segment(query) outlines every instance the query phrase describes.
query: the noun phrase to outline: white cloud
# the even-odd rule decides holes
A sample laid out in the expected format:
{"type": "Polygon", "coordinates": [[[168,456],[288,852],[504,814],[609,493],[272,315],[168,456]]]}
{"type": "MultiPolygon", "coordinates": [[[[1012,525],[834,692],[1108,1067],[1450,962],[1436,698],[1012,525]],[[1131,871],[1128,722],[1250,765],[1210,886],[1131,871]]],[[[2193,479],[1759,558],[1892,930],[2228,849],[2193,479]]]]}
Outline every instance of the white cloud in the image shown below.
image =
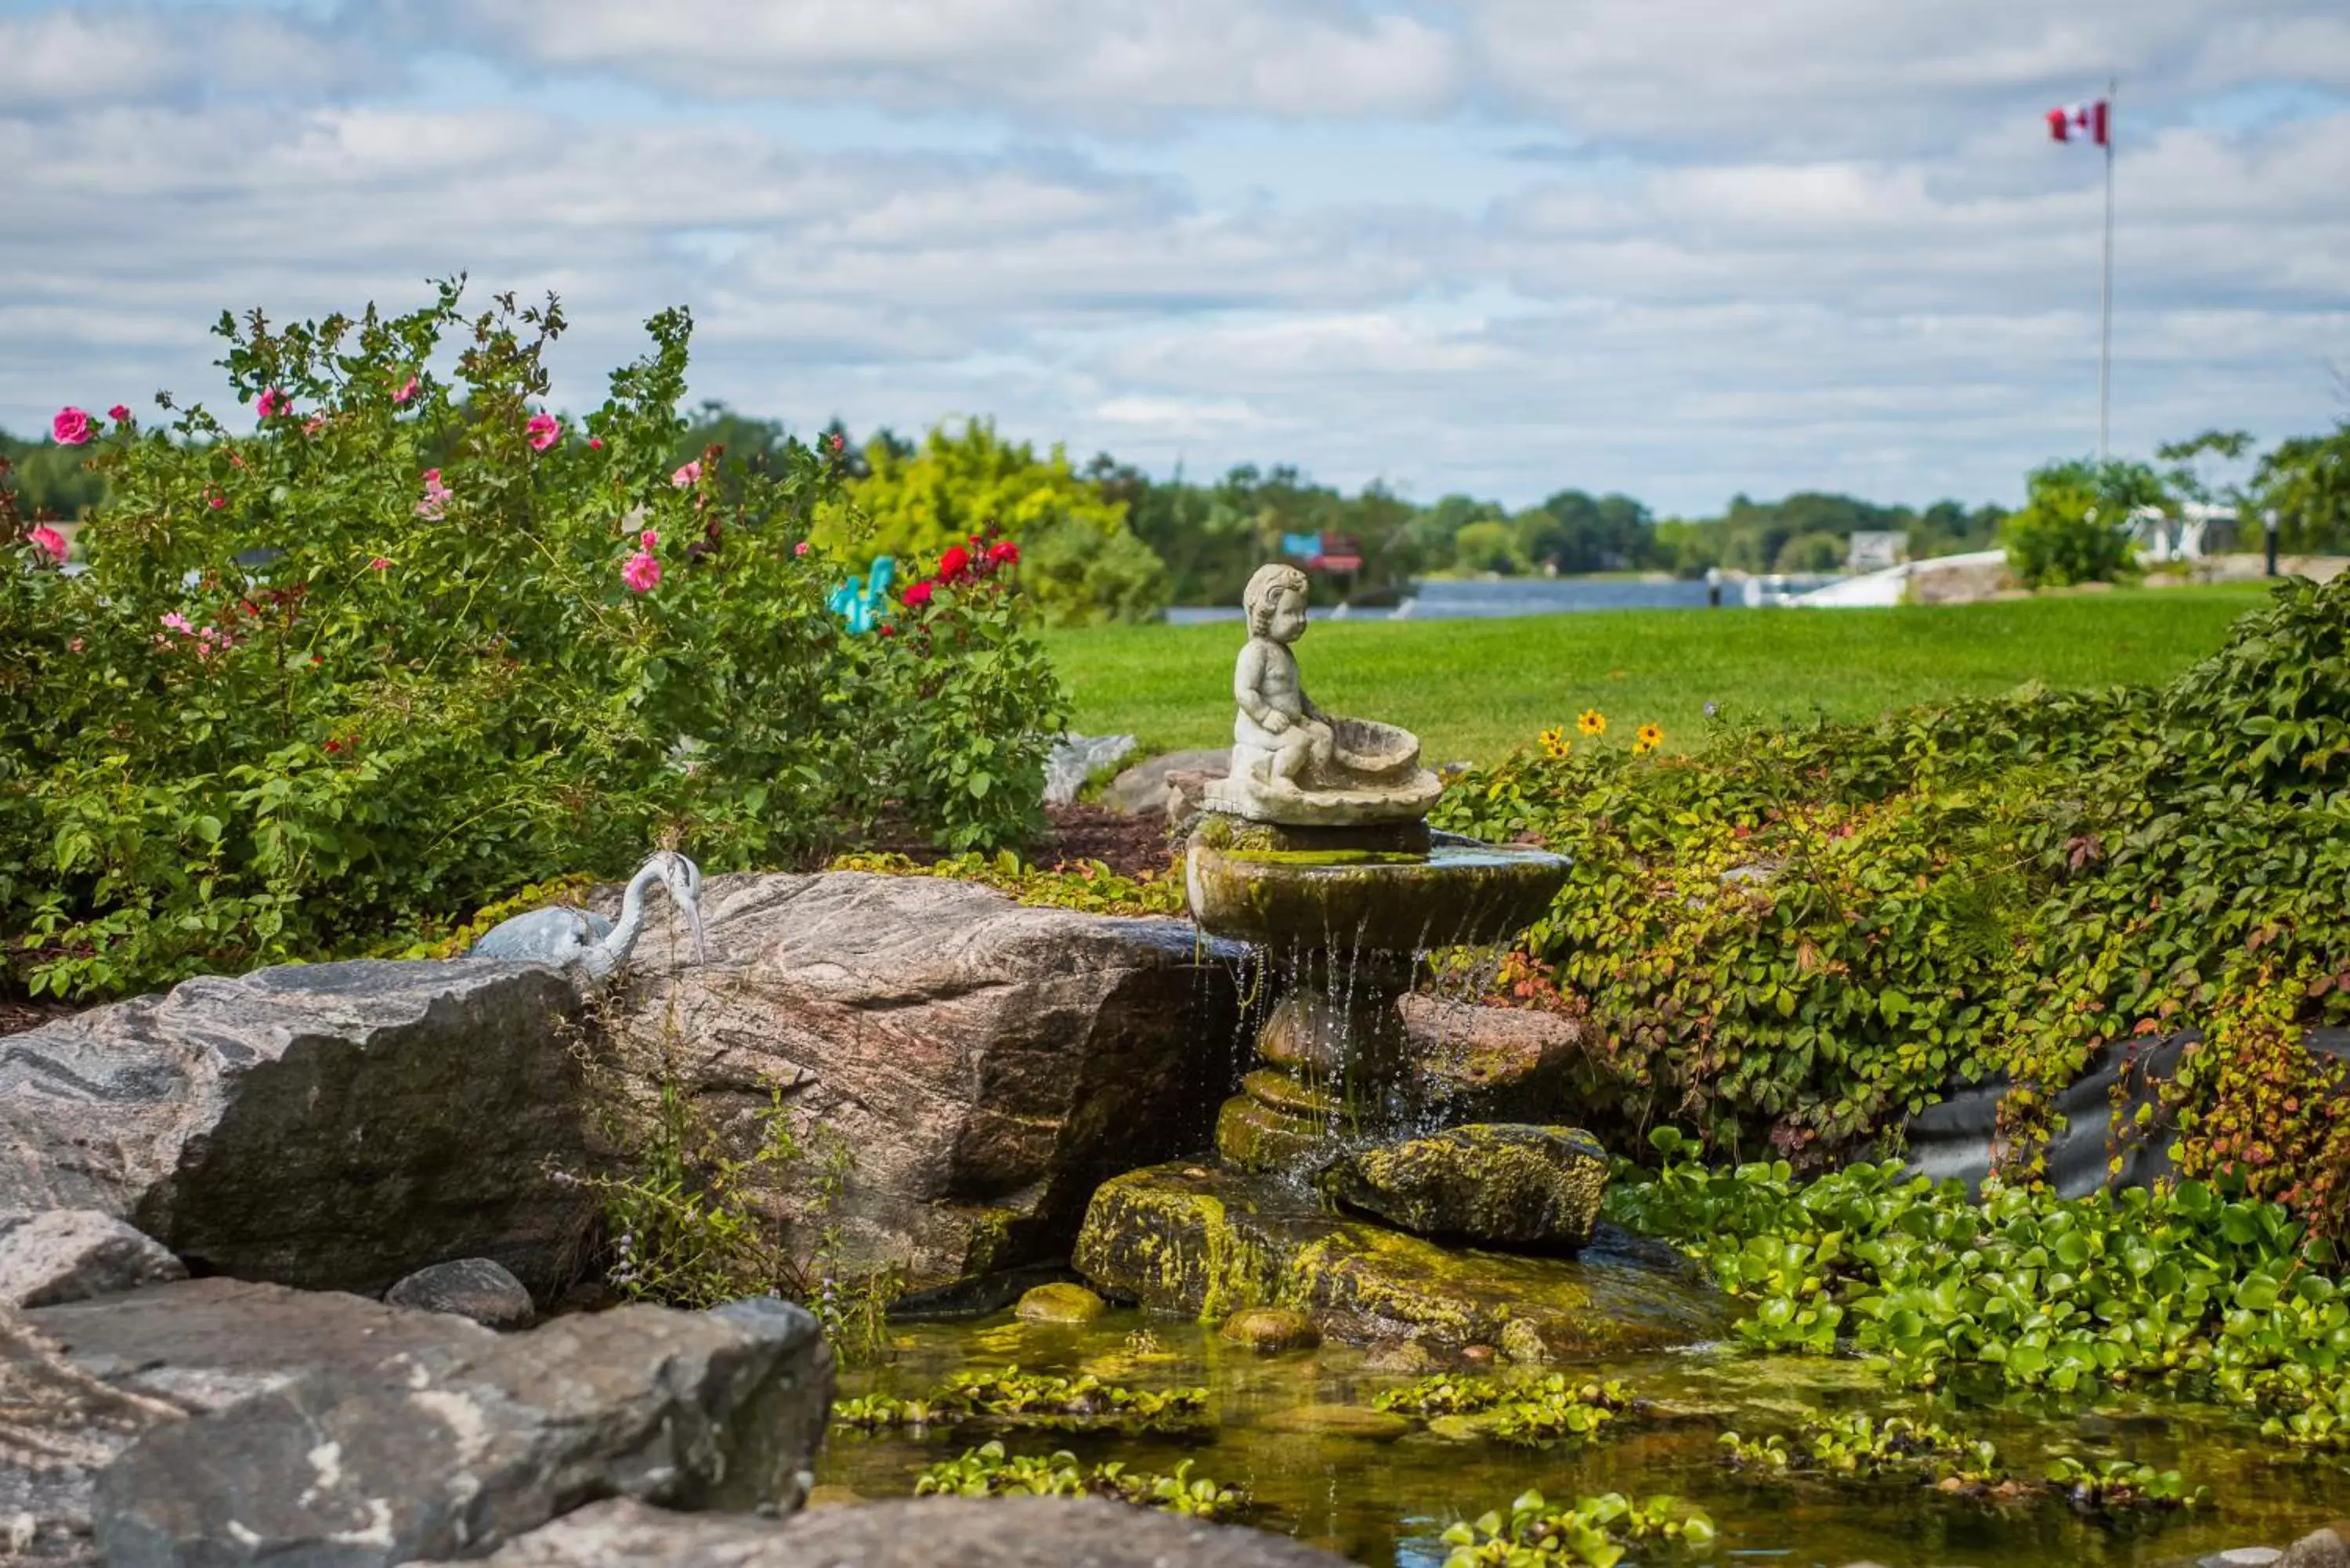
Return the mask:
{"type": "Polygon", "coordinates": [[[218,5],[169,9],[59,7],[0,16],[0,116],[84,109],[106,104],[244,95],[298,97],[390,82],[398,69],[352,37],[337,36],[297,17],[218,5]]]}
{"type": "Polygon", "coordinates": [[[1452,104],[1462,86],[1458,45],[1450,33],[1408,16],[1374,14],[1344,0],[799,0],[775,5],[723,0],[432,0],[412,18],[420,32],[452,35],[530,68],[598,71],[696,97],[851,101],[916,114],[979,108],[1103,127],[1149,129],[1172,114],[1239,112],[1288,118],[1432,112],[1452,104]]]}
{"type": "Polygon", "coordinates": [[[838,412],[858,430],[993,413],[1009,434],[1198,472],[1236,461],[1294,462],[1336,483],[1386,476],[1425,496],[1461,488],[1524,503],[1565,484],[1623,489],[1680,511],[1801,486],[1848,487],[1886,499],[2012,496],[2024,467],[2093,439],[2099,170],[2095,153],[2048,144],[2033,111],[2091,57],[2118,56],[2136,105],[2121,161],[2116,435],[2129,449],[2211,425],[2305,431],[2337,413],[2324,362],[2350,358],[2348,112],[2194,117],[2192,95],[2340,80],[2337,16],[2315,6],[2144,0],[2141,26],[1973,0],[1930,7],[1814,0],[1740,10],[1668,0],[1481,0],[1400,16],[1339,0],[1206,0],[1180,10],[1131,0],[879,0],[765,6],[419,0],[394,13],[50,7],[0,16],[0,47],[31,61],[0,101],[0,425],[35,429],[59,402],[140,404],[143,387],[216,396],[208,326],[223,307],[261,304],[277,317],[420,300],[423,279],[466,269],[484,286],[561,290],[576,330],[556,355],[558,400],[587,401],[661,305],[694,307],[697,391],[809,426],[838,412]],[[1305,177],[1239,196],[1254,147],[1342,157],[1357,133],[1370,167],[1337,199],[1305,177]],[[1397,150],[1496,199],[1383,183],[1397,150]],[[856,107],[850,129],[811,137],[797,101],[856,107]],[[1224,167],[1202,175],[1183,126],[1207,123],[1224,167]],[[939,114],[948,105],[1013,119],[1023,139],[939,114]],[[859,127],[911,108],[886,146],[856,146],[859,127]],[[1278,116],[1327,122],[1284,141],[1278,116]],[[209,39],[252,43],[234,69],[209,39]]]}

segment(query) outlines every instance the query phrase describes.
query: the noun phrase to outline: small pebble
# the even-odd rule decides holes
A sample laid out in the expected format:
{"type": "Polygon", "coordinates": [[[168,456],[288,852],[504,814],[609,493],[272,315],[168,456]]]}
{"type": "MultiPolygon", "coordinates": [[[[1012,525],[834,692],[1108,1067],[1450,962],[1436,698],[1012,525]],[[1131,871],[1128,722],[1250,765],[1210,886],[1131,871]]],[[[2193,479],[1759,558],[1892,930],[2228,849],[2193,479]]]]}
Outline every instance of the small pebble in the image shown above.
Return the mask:
{"type": "Polygon", "coordinates": [[[1462,1347],[1460,1353],[1461,1360],[1471,1366],[1482,1366],[1493,1364],[1497,1357],[1497,1353],[1492,1346],[1482,1344],[1472,1344],[1462,1347]]]}
{"type": "Polygon", "coordinates": [[[2279,1562],[2284,1553],[2277,1548],[2255,1545],[2227,1549],[2206,1556],[2199,1561],[2199,1568],[2269,1568],[2279,1562]]]}

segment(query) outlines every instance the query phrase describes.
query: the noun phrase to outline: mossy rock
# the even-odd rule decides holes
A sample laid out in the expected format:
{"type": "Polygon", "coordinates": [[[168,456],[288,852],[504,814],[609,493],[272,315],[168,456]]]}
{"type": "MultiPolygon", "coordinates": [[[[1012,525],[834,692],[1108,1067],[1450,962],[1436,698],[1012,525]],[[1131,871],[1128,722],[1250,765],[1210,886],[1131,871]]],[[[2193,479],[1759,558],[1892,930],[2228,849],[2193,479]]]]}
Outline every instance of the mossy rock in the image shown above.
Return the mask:
{"type": "Polygon", "coordinates": [[[1015,1316],[1023,1321],[1044,1324],[1081,1324],[1093,1321],[1107,1310],[1107,1303],[1092,1290],[1072,1282],[1054,1282],[1035,1286],[1024,1293],[1014,1307],[1015,1316]]]}
{"type": "Polygon", "coordinates": [[[1614,1240],[1574,1259],[1457,1251],[1323,1207],[1314,1197],[1276,1179],[1172,1164],[1128,1173],[1097,1189],[1079,1238],[1075,1264],[1105,1295],[1211,1321],[1261,1305],[1294,1308],[1309,1315],[1326,1336],[1357,1345],[1417,1337],[1440,1352],[1499,1342],[1515,1321],[1515,1343],[1555,1360],[1673,1346],[1718,1336],[1730,1319],[1729,1303],[1679,1259],[1614,1240]]]}
{"type": "Polygon", "coordinates": [[[1224,1320],[1218,1333],[1224,1339],[1264,1353],[1312,1347],[1320,1343],[1321,1334],[1305,1312],[1284,1307],[1254,1307],[1233,1313],[1224,1320]]]}
{"type": "Polygon", "coordinates": [[[1576,1129],[1512,1124],[1471,1125],[1360,1152],[1331,1168],[1324,1178],[1326,1188],[1341,1204],[1416,1234],[1512,1250],[1571,1252],[1590,1241],[1610,1168],[1607,1154],[1589,1135],[1576,1129]]]}
{"type": "Polygon", "coordinates": [[[1357,1438],[1377,1442],[1394,1441],[1411,1430],[1411,1421],[1399,1414],[1346,1404],[1319,1404],[1284,1409],[1264,1418],[1262,1424],[1267,1429],[1295,1434],[1357,1438]]]}

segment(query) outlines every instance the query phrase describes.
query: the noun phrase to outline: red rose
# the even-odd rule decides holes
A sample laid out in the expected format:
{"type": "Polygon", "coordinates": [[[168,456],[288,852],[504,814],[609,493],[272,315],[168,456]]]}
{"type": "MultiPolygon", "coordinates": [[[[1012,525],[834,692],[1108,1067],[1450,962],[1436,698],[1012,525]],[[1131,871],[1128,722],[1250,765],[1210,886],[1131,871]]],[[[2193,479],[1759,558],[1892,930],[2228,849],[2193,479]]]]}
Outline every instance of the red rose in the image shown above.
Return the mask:
{"type": "Polygon", "coordinates": [[[950,546],[941,556],[938,574],[939,580],[950,583],[959,580],[968,572],[971,565],[971,555],[962,545],[950,546]]]}
{"type": "Polygon", "coordinates": [[[910,585],[904,592],[903,601],[909,607],[917,607],[928,605],[933,597],[933,585],[926,580],[910,585]]]}
{"type": "Polygon", "coordinates": [[[109,418],[117,422],[124,422],[130,419],[130,410],[124,405],[117,404],[108,410],[109,418]]]}
{"type": "Polygon", "coordinates": [[[1020,554],[1016,544],[1009,540],[1003,540],[992,546],[987,556],[991,563],[998,565],[1016,565],[1020,558],[1020,554]]]}

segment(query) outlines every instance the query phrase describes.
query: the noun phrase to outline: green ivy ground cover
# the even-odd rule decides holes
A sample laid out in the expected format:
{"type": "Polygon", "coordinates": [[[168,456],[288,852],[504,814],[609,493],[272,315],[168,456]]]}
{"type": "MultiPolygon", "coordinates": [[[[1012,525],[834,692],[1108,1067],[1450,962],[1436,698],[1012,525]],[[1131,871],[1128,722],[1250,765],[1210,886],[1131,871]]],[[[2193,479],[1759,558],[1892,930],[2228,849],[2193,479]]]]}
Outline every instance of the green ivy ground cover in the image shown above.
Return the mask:
{"type": "Polygon", "coordinates": [[[2011,1175],[2031,1178],[2054,1117],[2050,1097],[2106,1044],[2192,1026],[2205,1034],[2132,1135],[2170,1124],[2187,1175],[2225,1177],[2335,1222],[2345,1147],[2341,1065],[2303,1047],[2304,1029],[2350,1021],[2350,583],[2293,580],[2233,627],[2222,647],[2159,688],[2041,691],[1910,709],[1870,722],[1720,731],[1694,754],[1638,753],[1604,735],[1565,737],[1458,781],[1431,820],[1492,840],[1536,838],[1574,857],[1573,877],[1508,977],[1518,1001],[1575,1013],[1591,1027],[1578,1107],[1621,1147],[1645,1127],[1678,1122],[1733,1159],[1772,1152],[1813,1168],[1866,1148],[1953,1085],[2007,1079],[2001,1129],[2011,1175]]]}

